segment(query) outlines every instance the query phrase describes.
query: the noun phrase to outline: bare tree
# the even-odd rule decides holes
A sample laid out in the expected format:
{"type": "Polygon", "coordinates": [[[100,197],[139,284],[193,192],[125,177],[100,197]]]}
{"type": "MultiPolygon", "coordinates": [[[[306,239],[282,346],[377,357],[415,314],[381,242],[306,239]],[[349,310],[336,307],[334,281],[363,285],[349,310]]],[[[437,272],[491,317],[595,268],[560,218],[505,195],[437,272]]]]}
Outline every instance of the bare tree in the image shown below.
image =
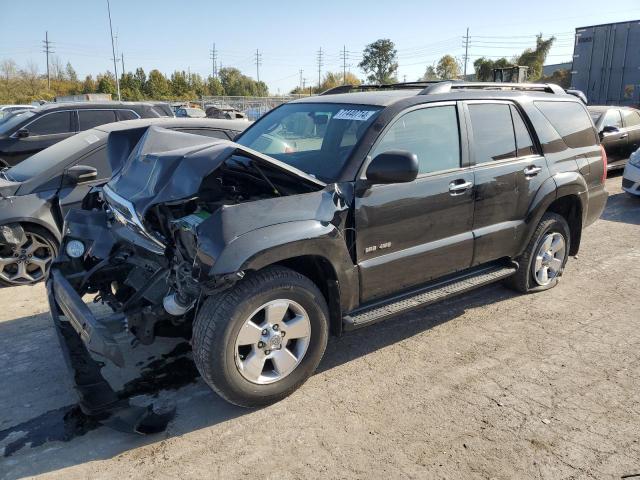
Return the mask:
{"type": "Polygon", "coordinates": [[[16,62],[11,59],[7,59],[0,62],[0,73],[4,82],[7,87],[10,81],[16,76],[17,72],[17,66],[16,62]]]}
{"type": "Polygon", "coordinates": [[[56,55],[51,57],[50,64],[51,76],[53,80],[60,81],[65,80],[66,76],[66,70],[64,65],[60,58],[56,55]]]}

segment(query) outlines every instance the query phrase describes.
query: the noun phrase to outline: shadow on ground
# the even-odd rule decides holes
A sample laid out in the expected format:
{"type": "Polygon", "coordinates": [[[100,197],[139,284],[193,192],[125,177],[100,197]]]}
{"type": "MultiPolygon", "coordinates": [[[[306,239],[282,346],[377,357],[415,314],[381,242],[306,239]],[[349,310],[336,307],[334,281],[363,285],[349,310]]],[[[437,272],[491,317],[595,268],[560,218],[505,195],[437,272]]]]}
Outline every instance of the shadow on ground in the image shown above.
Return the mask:
{"type": "MultiPolygon", "coordinates": [[[[141,375],[125,387],[139,398],[161,406],[175,406],[178,413],[165,432],[147,436],[140,436],[113,431],[83,416],[75,404],[56,406],[27,420],[0,431],[0,448],[4,448],[0,469],[8,479],[40,474],[91,461],[110,458],[131,449],[228,421],[252,411],[230,405],[212,392],[199,377],[190,358],[190,352],[183,351],[180,355],[159,356],[152,361],[153,371],[148,365],[141,369],[141,375]],[[33,450],[43,445],[47,448],[33,450]]],[[[463,314],[466,309],[480,307],[510,298],[515,294],[497,284],[476,291],[465,296],[411,312],[389,321],[331,339],[318,374],[454,319],[463,314]]],[[[18,319],[0,324],[0,338],[7,338],[4,334],[15,334],[16,326],[25,319],[18,319]]],[[[2,417],[13,418],[9,408],[1,413],[2,417]]],[[[43,341],[56,342],[52,328],[48,339],[43,341]]],[[[47,377],[32,380],[46,383],[47,377]]]]}

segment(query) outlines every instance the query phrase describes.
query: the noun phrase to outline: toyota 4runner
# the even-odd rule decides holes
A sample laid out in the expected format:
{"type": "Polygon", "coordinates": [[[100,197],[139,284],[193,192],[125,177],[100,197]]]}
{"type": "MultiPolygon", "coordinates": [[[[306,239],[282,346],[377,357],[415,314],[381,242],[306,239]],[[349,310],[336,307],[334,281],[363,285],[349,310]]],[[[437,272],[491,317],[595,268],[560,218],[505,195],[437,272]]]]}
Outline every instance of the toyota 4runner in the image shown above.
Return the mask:
{"type": "Polygon", "coordinates": [[[127,361],[114,335],[126,332],[143,344],[151,344],[157,336],[190,338],[196,365],[207,384],[230,403],[250,407],[272,403],[295,391],[314,371],[322,358],[329,334],[337,335],[499,280],[523,293],[550,289],[559,282],[568,257],[578,254],[582,229],[599,218],[605,204],[606,157],[584,104],[555,85],[444,82],[341,88],[280,106],[264,116],[233,142],[206,138],[152,127],[140,134],[113,132],[107,142],[114,175],[105,187],[88,195],[82,209],[72,210],[66,217],[63,243],[47,283],[52,315],[72,365],[83,408],[88,413],[104,412],[122,402],[99,372],[107,360],[122,367],[127,361]],[[84,303],[91,296],[110,307],[110,315],[98,315],[84,303]]]}

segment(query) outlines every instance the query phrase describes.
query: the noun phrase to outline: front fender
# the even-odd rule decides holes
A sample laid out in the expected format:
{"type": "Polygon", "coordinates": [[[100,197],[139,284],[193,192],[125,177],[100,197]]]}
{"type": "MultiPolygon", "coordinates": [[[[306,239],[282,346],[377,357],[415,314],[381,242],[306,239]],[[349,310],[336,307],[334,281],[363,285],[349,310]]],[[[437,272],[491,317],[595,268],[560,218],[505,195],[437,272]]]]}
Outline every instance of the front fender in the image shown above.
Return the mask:
{"type": "Polygon", "coordinates": [[[357,270],[350,257],[344,237],[334,224],[313,220],[305,220],[273,225],[254,230],[238,237],[226,246],[214,263],[210,273],[212,277],[219,276],[226,276],[231,273],[250,270],[258,270],[272,264],[297,257],[306,256],[322,257],[332,265],[337,278],[342,310],[349,311],[357,304],[358,280],[357,270]]]}
{"type": "Polygon", "coordinates": [[[19,223],[23,224],[28,223],[40,226],[49,232],[60,243],[62,234],[61,236],[60,228],[52,212],[52,207],[51,198],[44,198],[35,194],[30,195],[11,197],[0,199],[0,224],[19,223]]]}

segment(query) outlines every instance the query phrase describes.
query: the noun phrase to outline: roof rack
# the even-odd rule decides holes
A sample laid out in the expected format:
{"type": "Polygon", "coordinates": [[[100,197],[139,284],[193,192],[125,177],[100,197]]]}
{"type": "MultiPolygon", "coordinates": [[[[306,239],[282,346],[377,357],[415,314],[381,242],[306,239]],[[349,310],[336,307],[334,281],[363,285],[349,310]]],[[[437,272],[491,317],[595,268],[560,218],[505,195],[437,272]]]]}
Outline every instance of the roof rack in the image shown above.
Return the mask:
{"type": "Polygon", "coordinates": [[[545,84],[526,83],[476,82],[452,81],[441,81],[424,88],[418,95],[426,95],[444,93],[448,93],[454,89],[477,89],[508,90],[537,91],[556,94],[562,94],[566,93],[564,89],[558,85],[549,83],[545,84]]]}
{"type": "Polygon", "coordinates": [[[375,90],[385,90],[408,89],[417,89],[421,88],[424,89],[432,85],[443,82],[438,80],[436,81],[426,81],[404,82],[389,84],[376,84],[354,85],[349,84],[337,86],[320,93],[320,95],[326,95],[347,93],[354,92],[361,92],[375,90]]]}

